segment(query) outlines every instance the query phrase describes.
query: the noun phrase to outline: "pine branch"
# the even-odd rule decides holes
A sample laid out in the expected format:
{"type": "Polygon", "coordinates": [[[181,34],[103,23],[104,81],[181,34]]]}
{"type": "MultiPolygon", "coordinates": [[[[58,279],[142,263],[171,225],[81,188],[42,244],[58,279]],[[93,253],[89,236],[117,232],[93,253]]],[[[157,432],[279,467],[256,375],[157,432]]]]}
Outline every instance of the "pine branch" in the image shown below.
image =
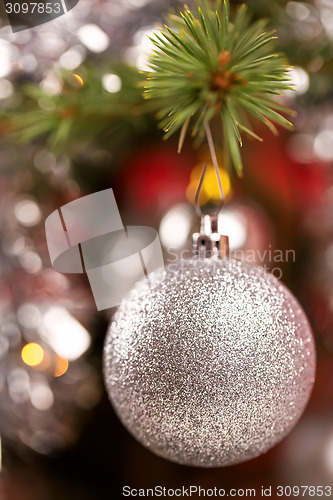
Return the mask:
{"type": "Polygon", "coordinates": [[[76,70],[84,75],[84,84],[80,88],[72,85],[73,77],[71,72],[64,72],[62,76],[62,91],[57,95],[49,95],[37,84],[26,84],[21,87],[22,102],[19,109],[14,109],[7,112],[13,138],[17,142],[25,143],[38,140],[44,141],[49,149],[57,155],[65,150],[70,152],[82,149],[89,143],[108,140],[109,145],[114,136],[125,135],[128,130],[140,130],[150,126],[151,104],[142,100],[142,77],[138,72],[136,68],[132,68],[125,64],[113,64],[110,71],[110,62],[99,68],[88,64],[76,70]],[[122,86],[120,91],[116,93],[109,93],[102,87],[102,76],[110,72],[115,73],[121,80],[122,86]]]}
{"type": "Polygon", "coordinates": [[[254,116],[263,122],[271,129],[276,130],[272,122],[287,128],[293,125],[280,113],[292,115],[293,111],[289,110],[275,99],[273,95],[280,95],[284,90],[292,88],[287,77],[288,66],[282,54],[276,53],[274,42],[276,37],[273,31],[265,32],[266,22],[262,20],[251,22],[246,6],[242,6],[238,11],[233,22],[230,21],[228,1],[224,0],[218,11],[213,9],[206,3],[192,11],[186,7],[184,12],[170,17],[171,25],[167,26],[151,38],[155,48],[148,64],[152,71],[148,72],[144,93],[145,99],[153,99],[159,111],[160,126],[166,132],[165,139],[180,129],[179,151],[183,145],[188,128],[192,124],[192,136],[203,135],[204,125],[216,116],[220,116],[227,150],[239,174],[243,171],[240,151],[242,143],[241,132],[260,140],[244,117],[244,113],[254,116]]]}

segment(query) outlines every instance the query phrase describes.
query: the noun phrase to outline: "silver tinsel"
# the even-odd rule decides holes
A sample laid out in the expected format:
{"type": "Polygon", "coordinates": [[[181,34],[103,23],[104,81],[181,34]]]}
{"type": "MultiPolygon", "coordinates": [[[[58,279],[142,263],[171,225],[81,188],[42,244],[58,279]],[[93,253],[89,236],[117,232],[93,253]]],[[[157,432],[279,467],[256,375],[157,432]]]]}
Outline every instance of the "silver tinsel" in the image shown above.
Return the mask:
{"type": "Polygon", "coordinates": [[[152,287],[146,282],[139,282],[129,296],[123,300],[112,322],[105,342],[104,363],[105,380],[111,401],[121,421],[137,440],[160,456],[179,463],[195,466],[209,467],[230,465],[256,457],[276,444],[292,429],[305,408],[313,385],[315,372],[315,347],[307,318],[297,301],[285,286],[262,268],[231,259],[219,260],[206,259],[182,261],[156,273],[152,287]]]}

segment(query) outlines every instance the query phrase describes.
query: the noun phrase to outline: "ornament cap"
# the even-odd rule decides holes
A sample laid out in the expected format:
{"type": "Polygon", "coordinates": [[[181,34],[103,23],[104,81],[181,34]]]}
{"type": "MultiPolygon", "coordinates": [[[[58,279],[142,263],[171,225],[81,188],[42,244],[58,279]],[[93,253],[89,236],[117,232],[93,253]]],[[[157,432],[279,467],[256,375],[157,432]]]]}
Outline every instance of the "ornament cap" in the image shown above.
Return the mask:
{"type": "Polygon", "coordinates": [[[218,214],[213,215],[203,215],[201,218],[201,223],[200,232],[192,234],[193,256],[197,258],[214,258],[221,259],[229,257],[229,240],[228,236],[220,234],[218,227],[218,214]]]}

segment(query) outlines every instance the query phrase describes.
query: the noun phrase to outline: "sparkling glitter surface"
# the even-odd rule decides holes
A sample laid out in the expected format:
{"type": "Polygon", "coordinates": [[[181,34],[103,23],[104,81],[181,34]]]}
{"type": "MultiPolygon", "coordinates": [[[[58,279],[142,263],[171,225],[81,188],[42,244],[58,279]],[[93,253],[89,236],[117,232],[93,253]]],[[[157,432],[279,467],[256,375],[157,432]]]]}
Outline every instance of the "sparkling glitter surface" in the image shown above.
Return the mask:
{"type": "Polygon", "coordinates": [[[169,266],[166,271],[155,274],[152,288],[145,282],[138,283],[129,296],[123,300],[112,322],[106,338],[104,356],[104,375],[110,399],[121,421],[137,440],[160,456],[182,464],[206,467],[231,465],[258,456],[280,441],[293,427],[302,413],[310,395],[315,375],[315,347],[307,319],[299,304],[285,286],[262,268],[229,259],[217,261],[206,259],[183,261],[169,266]]]}

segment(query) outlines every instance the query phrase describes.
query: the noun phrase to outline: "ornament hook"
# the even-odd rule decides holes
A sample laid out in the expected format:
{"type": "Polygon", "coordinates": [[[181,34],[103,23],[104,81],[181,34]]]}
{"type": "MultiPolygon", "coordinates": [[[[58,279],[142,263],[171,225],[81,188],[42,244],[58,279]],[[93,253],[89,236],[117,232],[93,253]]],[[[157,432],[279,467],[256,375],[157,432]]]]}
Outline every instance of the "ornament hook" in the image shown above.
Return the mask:
{"type": "MultiPolygon", "coordinates": [[[[209,124],[208,121],[204,123],[206,135],[212,161],[217,179],[221,198],[221,202],[215,214],[214,215],[218,216],[224,205],[225,199],[222,183],[221,177],[218,164],[217,157],[209,124]]],[[[200,193],[207,170],[207,162],[204,166],[199,182],[196,192],[194,204],[196,213],[201,219],[204,215],[199,204],[199,197],[200,193]]]]}
{"type": "Polygon", "coordinates": [[[223,207],[225,199],[217,159],[216,152],[214,146],[211,131],[208,122],[205,122],[205,129],[210,152],[218,183],[221,197],[221,202],[215,214],[203,214],[199,202],[199,197],[208,165],[205,164],[201,175],[195,197],[195,212],[201,219],[200,233],[194,233],[192,237],[193,245],[193,256],[201,258],[225,258],[229,256],[229,245],[228,236],[221,235],[218,229],[218,220],[220,212],[223,207]]]}

